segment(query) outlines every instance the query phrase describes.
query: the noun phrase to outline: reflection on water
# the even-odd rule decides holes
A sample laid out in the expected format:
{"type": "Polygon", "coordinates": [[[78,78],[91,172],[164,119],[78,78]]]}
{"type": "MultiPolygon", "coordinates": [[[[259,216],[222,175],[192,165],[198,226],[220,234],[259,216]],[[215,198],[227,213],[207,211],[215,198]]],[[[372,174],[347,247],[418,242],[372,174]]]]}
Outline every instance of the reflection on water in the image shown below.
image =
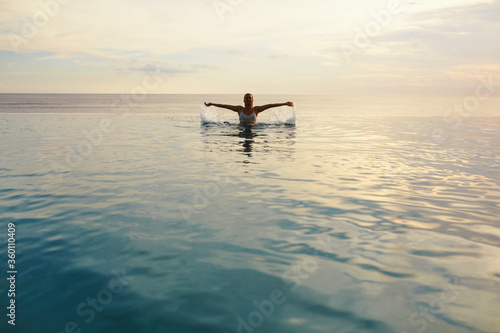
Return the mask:
{"type": "Polygon", "coordinates": [[[241,125],[242,128],[240,129],[239,134],[238,136],[243,139],[244,139],[243,143],[243,147],[244,147],[243,151],[248,157],[252,157],[252,145],[255,141],[254,138],[259,135],[255,133],[252,130],[252,126],[247,126],[241,125]]]}
{"type": "MultiPolygon", "coordinates": [[[[337,326],[341,332],[417,332],[495,332],[498,323],[490,305],[499,303],[488,296],[499,285],[500,245],[499,229],[500,175],[494,161],[499,158],[491,132],[481,132],[487,124],[471,122],[459,131],[447,131],[448,140],[437,143],[429,137],[440,123],[434,119],[415,119],[345,118],[332,121],[311,122],[296,128],[233,128],[219,127],[203,129],[207,157],[228,163],[237,154],[258,166],[241,175],[233,176],[232,184],[212,202],[198,222],[205,227],[222,220],[227,231],[219,234],[218,240],[231,238],[246,251],[265,250],[247,255],[244,266],[281,277],[281,283],[266,279],[274,287],[284,291],[290,301],[280,314],[280,328],[292,322],[306,331],[327,331],[328,324],[337,326]],[[328,252],[319,245],[321,235],[334,245],[328,252]],[[273,158],[279,154],[291,157],[284,162],[273,158]],[[314,303],[302,293],[316,296],[314,303]],[[378,318],[389,318],[390,327],[378,318]],[[208,216],[214,218],[209,222],[202,221],[208,216]],[[481,324],[474,323],[480,317],[481,324]]],[[[271,332],[275,320],[261,330],[271,332]]],[[[233,260],[242,259],[238,254],[231,254],[233,260]]],[[[249,310],[239,312],[242,317],[249,314],[249,310]]]]}
{"type": "Polygon", "coordinates": [[[295,125],[277,125],[263,124],[251,125],[229,124],[201,124],[201,132],[205,146],[205,151],[210,152],[217,152],[223,154],[231,152],[238,152],[245,157],[242,161],[244,163],[257,163],[252,158],[256,154],[264,154],[269,153],[285,157],[289,157],[293,156],[296,133],[295,125]]]}
{"type": "MultiPolygon", "coordinates": [[[[470,120],[459,129],[448,129],[448,141],[425,140],[440,123],[434,119],[304,117],[298,126],[259,124],[247,127],[234,124],[199,124],[198,117],[166,120],[160,116],[133,117],[114,123],[115,129],[76,166],[61,174],[63,181],[58,183],[50,162],[65,163],[67,145],[77,146],[84,137],[81,130],[95,128],[100,116],[7,116],[2,128],[9,139],[3,142],[0,193],[3,221],[17,221],[19,244],[19,307],[23,312],[19,332],[60,332],[72,321],[84,332],[193,332],[382,333],[498,332],[500,269],[500,163],[498,121],[470,120]],[[124,267],[131,278],[123,291],[106,298],[114,270],[124,267]],[[86,304],[88,296],[101,302],[93,320],[87,321],[93,308],[86,304]],[[188,219],[179,211],[182,204],[190,213],[188,219]],[[46,159],[36,159],[41,150],[46,159]]],[[[6,257],[6,246],[0,246],[0,256],[6,257]]],[[[5,320],[1,321],[0,331],[7,331],[5,320]]]]}

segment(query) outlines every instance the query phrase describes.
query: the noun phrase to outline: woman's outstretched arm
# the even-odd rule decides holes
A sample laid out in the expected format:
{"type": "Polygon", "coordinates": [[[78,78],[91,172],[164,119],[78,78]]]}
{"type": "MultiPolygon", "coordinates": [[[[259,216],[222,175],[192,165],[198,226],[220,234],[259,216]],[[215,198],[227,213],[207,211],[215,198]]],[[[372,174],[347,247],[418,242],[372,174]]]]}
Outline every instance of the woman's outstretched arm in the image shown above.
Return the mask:
{"type": "Polygon", "coordinates": [[[211,106],[216,106],[216,107],[228,109],[233,111],[238,112],[240,108],[243,108],[240,106],[226,105],[222,104],[210,103],[205,102],[204,104],[208,107],[211,106]]]}
{"type": "Polygon", "coordinates": [[[293,107],[294,106],[293,102],[287,102],[283,103],[269,104],[265,105],[256,107],[256,112],[259,113],[264,111],[270,108],[278,107],[283,106],[289,106],[293,107]]]}

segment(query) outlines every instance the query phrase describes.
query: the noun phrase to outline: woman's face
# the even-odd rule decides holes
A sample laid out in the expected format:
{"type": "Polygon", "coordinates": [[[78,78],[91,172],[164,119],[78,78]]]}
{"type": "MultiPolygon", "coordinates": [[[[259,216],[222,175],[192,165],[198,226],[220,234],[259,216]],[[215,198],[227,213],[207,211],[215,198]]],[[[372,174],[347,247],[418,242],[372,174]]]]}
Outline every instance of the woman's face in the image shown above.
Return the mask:
{"type": "Polygon", "coordinates": [[[253,96],[250,94],[246,94],[244,97],[244,103],[247,104],[252,104],[253,102],[253,96]]]}

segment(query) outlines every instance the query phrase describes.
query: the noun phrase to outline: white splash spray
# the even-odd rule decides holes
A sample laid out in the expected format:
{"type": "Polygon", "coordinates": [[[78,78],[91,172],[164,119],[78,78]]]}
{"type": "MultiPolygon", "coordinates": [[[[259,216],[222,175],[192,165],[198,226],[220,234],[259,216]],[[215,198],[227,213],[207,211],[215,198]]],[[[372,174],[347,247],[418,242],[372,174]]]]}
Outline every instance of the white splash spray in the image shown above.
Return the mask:
{"type": "Polygon", "coordinates": [[[201,105],[200,118],[202,123],[221,123],[221,122],[218,117],[217,110],[216,112],[215,107],[207,107],[203,104],[201,105]]]}
{"type": "Polygon", "coordinates": [[[260,123],[272,124],[277,125],[283,124],[290,125],[296,124],[297,119],[298,117],[298,113],[295,106],[291,107],[285,107],[281,107],[273,109],[269,111],[262,113],[262,119],[259,118],[258,121],[260,123]],[[263,115],[267,112],[270,112],[265,116],[263,115]]]}
{"type": "MultiPolygon", "coordinates": [[[[284,124],[289,125],[293,125],[297,123],[298,113],[296,107],[291,107],[283,106],[262,112],[258,117],[257,124],[265,124],[280,125],[284,124]]],[[[219,112],[216,107],[207,107],[203,104],[201,104],[200,119],[202,123],[211,123],[220,124],[224,123],[235,124],[239,122],[236,114],[230,111],[226,112],[219,112]]]]}

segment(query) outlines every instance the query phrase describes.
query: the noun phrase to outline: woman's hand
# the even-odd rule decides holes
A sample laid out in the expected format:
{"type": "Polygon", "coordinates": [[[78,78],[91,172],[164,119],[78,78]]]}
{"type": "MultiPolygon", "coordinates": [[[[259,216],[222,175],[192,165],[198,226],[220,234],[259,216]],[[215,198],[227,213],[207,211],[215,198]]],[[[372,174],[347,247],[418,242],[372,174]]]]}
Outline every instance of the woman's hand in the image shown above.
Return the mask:
{"type": "Polygon", "coordinates": [[[286,102],[286,105],[292,107],[294,106],[294,103],[292,102],[286,102]]]}
{"type": "Polygon", "coordinates": [[[205,106],[209,107],[213,104],[209,102],[210,103],[205,102],[205,104],[204,102],[205,106]]]}

